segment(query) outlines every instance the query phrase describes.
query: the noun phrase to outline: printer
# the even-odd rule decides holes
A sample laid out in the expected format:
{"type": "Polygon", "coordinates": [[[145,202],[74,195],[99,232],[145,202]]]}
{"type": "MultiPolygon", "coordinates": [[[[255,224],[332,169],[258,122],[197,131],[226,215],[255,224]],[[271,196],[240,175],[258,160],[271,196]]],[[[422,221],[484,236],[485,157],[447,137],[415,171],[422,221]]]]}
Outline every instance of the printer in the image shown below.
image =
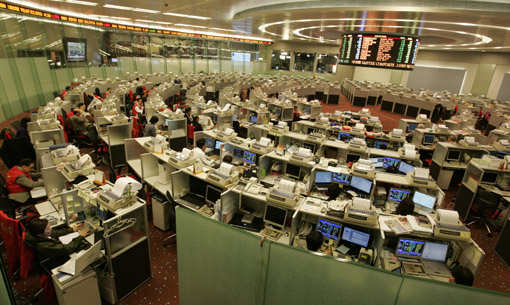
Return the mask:
{"type": "Polygon", "coordinates": [[[195,162],[196,157],[194,155],[193,151],[186,148],[183,148],[182,152],[168,151],[169,155],[168,162],[170,164],[174,167],[180,169],[193,165],[195,162]]]}
{"type": "Polygon", "coordinates": [[[291,180],[282,179],[277,185],[270,189],[266,194],[266,200],[269,202],[292,209],[296,208],[299,196],[296,192],[296,182],[290,181],[291,180]]]}
{"type": "Polygon", "coordinates": [[[311,142],[321,144],[326,140],[326,138],[325,134],[317,132],[313,132],[313,133],[308,134],[306,140],[307,142],[311,142]]]}
{"type": "Polygon", "coordinates": [[[216,134],[216,138],[221,141],[226,142],[236,137],[237,135],[232,128],[229,127],[224,130],[220,130],[216,129],[214,130],[216,134]]]}
{"type": "Polygon", "coordinates": [[[60,127],[60,123],[54,118],[54,114],[52,119],[42,119],[37,121],[38,124],[42,131],[43,130],[57,129],[60,127]]]}
{"type": "Polygon", "coordinates": [[[365,225],[376,226],[378,222],[377,213],[374,207],[369,199],[365,199],[354,197],[351,204],[347,204],[345,208],[344,219],[350,222],[357,223],[365,225]]]}
{"type": "Polygon", "coordinates": [[[81,175],[86,176],[94,173],[94,169],[95,165],[92,161],[90,155],[86,154],[76,161],[65,163],[60,170],[63,175],[70,181],[76,178],[81,175]]]}
{"type": "Polygon", "coordinates": [[[112,212],[118,209],[129,205],[133,203],[137,200],[137,191],[142,188],[142,184],[130,177],[123,177],[116,180],[114,187],[110,190],[106,191],[101,191],[97,196],[97,203],[112,212]]]}
{"type": "Polygon", "coordinates": [[[416,187],[431,188],[435,188],[436,183],[434,179],[429,175],[429,169],[427,168],[420,168],[416,167],[411,171],[409,171],[406,175],[406,179],[408,182],[410,186],[416,187]]]}
{"type": "Polygon", "coordinates": [[[399,156],[401,159],[410,160],[416,160],[419,155],[416,151],[415,145],[411,144],[404,144],[404,146],[399,148],[398,150],[399,156]]]}
{"type": "Polygon", "coordinates": [[[158,153],[162,154],[164,150],[168,148],[168,144],[166,141],[166,137],[165,137],[161,135],[156,135],[156,137],[151,137],[150,140],[146,141],[143,146],[148,150],[151,152],[158,153]]]}
{"type": "Polygon", "coordinates": [[[123,124],[127,124],[129,120],[127,116],[123,114],[119,114],[121,115],[116,115],[110,118],[109,120],[112,124],[113,125],[123,124]]]}
{"type": "Polygon", "coordinates": [[[103,103],[101,107],[101,112],[103,116],[113,116],[117,115],[117,113],[116,104],[114,103],[109,102],[107,103],[103,103]]]}
{"type": "Polygon", "coordinates": [[[367,108],[361,108],[363,109],[359,111],[359,115],[364,116],[370,116],[370,114],[371,114],[369,109],[367,108]]]}
{"type": "Polygon", "coordinates": [[[470,229],[462,223],[459,219],[458,211],[450,210],[438,209],[435,215],[428,216],[432,221],[430,222],[434,224],[433,237],[452,239],[459,240],[465,240],[467,241],[471,239],[470,229]]]}
{"type": "Polygon", "coordinates": [[[307,148],[300,147],[291,154],[290,159],[291,161],[295,161],[295,162],[307,164],[311,161],[312,161],[313,156],[311,150],[307,148]]]}
{"type": "Polygon", "coordinates": [[[449,132],[449,128],[446,125],[442,124],[436,124],[438,125],[434,125],[434,131],[440,133],[447,133],[449,132]]]}
{"type": "Polygon", "coordinates": [[[403,129],[399,129],[395,128],[389,134],[389,138],[393,140],[405,141],[405,135],[402,130],[403,129]]]}
{"type": "Polygon", "coordinates": [[[365,125],[360,123],[357,123],[351,130],[351,134],[360,136],[364,136],[365,134],[366,128],[365,130],[365,125]]]}
{"type": "Polygon", "coordinates": [[[479,142],[476,142],[474,137],[463,137],[465,138],[461,140],[460,139],[459,144],[466,147],[476,148],[479,147],[479,142]]]}
{"type": "Polygon", "coordinates": [[[251,149],[261,155],[263,155],[270,152],[274,150],[274,145],[269,138],[261,137],[258,142],[251,144],[251,149]]]}
{"type": "Polygon", "coordinates": [[[315,123],[315,126],[320,127],[328,127],[330,126],[330,122],[328,117],[324,116],[321,116],[319,120],[318,118],[315,123]]]}
{"type": "Polygon", "coordinates": [[[37,120],[50,119],[54,119],[56,116],[56,108],[55,110],[52,106],[52,103],[48,103],[47,106],[41,107],[38,110],[36,117],[37,120]]]}
{"type": "Polygon", "coordinates": [[[375,169],[371,161],[366,159],[359,159],[358,161],[354,163],[352,167],[351,172],[354,176],[357,176],[362,177],[366,179],[373,179],[375,176],[375,169]]]}
{"type": "Polygon", "coordinates": [[[367,145],[365,140],[360,138],[353,138],[349,141],[348,146],[348,150],[351,151],[363,152],[366,153],[367,151],[367,145]]]}
{"type": "Polygon", "coordinates": [[[221,163],[219,168],[216,170],[212,170],[207,173],[206,180],[211,183],[224,188],[234,184],[237,182],[239,176],[238,172],[234,170],[234,165],[226,163],[221,163]]]}
{"type": "Polygon", "coordinates": [[[510,151],[510,142],[507,140],[500,140],[494,143],[493,142],[493,147],[499,151],[510,151]]]}
{"type": "Polygon", "coordinates": [[[69,162],[74,161],[79,159],[80,155],[79,149],[76,146],[72,145],[67,145],[66,147],[53,150],[50,152],[52,160],[55,165],[59,164],[63,162],[69,162]]]}
{"type": "Polygon", "coordinates": [[[272,125],[270,128],[269,133],[273,135],[281,135],[287,132],[289,132],[289,128],[287,124],[287,122],[281,121],[279,121],[277,125],[272,125]]]}

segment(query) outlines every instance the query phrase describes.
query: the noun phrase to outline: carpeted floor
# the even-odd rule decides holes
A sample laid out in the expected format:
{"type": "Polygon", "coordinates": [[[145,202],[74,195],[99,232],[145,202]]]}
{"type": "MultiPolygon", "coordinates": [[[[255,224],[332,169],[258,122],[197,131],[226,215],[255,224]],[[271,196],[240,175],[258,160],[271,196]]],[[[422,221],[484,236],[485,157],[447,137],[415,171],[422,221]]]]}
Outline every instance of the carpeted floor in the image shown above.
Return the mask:
{"type": "MultiPolygon", "coordinates": [[[[179,304],[178,287],[178,278],[176,252],[176,245],[174,241],[170,242],[166,247],[162,247],[162,240],[173,232],[164,232],[152,226],[150,207],[149,210],[149,229],[151,260],[153,277],[118,304],[179,304]]],[[[475,278],[475,287],[487,289],[510,294],[510,268],[504,264],[494,251],[494,247],[500,233],[495,232],[492,237],[488,238],[486,233],[482,227],[476,225],[471,228],[473,240],[487,253],[479,271],[475,278]]],[[[38,276],[34,274],[25,280],[12,281],[13,286],[23,297],[30,298],[39,288],[38,276]]],[[[402,116],[380,110],[380,106],[368,106],[372,114],[379,117],[385,130],[390,130],[397,127],[399,120],[402,116]]],[[[323,105],[323,112],[333,112],[337,110],[348,110],[357,111],[362,107],[354,107],[342,96],[339,105],[323,105]]],[[[451,208],[455,205],[452,201],[457,192],[456,188],[446,191],[446,208],[451,208]]],[[[0,128],[11,127],[12,123],[18,121],[29,113],[25,113],[0,124],[0,128]]],[[[0,174],[6,175],[7,167],[0,161],[0,174]]],[[[57,304],[57,302],[47,303],[40,301],[34,304],[57,304]]],[[[99,166],[103,171],[108,169],[104,166],[99,166]]],[[[5,249],[1,249],[5,260],[5,249]]]]}

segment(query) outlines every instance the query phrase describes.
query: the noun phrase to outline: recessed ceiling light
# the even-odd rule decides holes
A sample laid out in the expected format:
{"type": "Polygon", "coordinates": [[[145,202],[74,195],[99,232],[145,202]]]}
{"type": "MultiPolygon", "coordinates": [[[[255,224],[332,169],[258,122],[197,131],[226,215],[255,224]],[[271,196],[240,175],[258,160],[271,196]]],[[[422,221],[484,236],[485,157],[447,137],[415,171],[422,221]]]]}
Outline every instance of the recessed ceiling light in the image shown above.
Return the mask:
{"type": "Polygon", "coordinates": [[[131,20],[131,18],[123,17],[106,17],[109,18],[119,20],[131,20]]]}
{"type": "Polygon", "coordinates": [[[172,16],[188,18],[195,19],[206,20],[211,19],[210,17],[198,16],[194,15],[190,15],[174,13],[166,12],[168,13],[163,13],[164,15],[168,15],[172,16]]]}
{"type": "Polygon", "coordinates": [[[102,7],[109,8],[123,10],[133,10],[133,8],[124,6],[121,6],[115,5],[106,4],[102,7]]]}
{"type": "Polygon", "coordinates": [[[208,28],[204,26],[192,25],[186,24],[182,24],[178,23],[180,24],[175,24],[175,26],[191,27],[200,28],[208,28]]]}
{"type": "Polygon", "coordinates": [[[68,0],[66,1],[67,3],[76,4],[90,6],[96,6],[99,4],[97,3],[85,1],[72,0],[68,0]]]}
{"type": "Polygon", "coordinates": [[[161,11],[153,10],[138,8],[134,8],[131,10],[139,12],[152,13],[158,13],[161,11]]]}
{"type": "Polygon", "coordinates": [[[141,22],[152,23],[159,24],[168,25],[172,24],[171,22],[167,22],[155,21],[150,20],[136,19],[135,21],[141,22]]]}

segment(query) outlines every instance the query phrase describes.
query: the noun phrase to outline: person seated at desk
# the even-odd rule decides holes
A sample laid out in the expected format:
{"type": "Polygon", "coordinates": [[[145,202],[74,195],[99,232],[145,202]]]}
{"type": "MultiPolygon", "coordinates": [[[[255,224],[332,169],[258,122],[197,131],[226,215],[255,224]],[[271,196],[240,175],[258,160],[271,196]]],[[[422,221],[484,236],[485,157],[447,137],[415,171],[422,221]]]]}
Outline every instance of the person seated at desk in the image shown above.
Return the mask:
{"type": "MultiPolygon", "coordinates": [[[[314,252],[318,252],[318,251],[321,247],[324,241],[324,238],[322,233],[318,231],[314,230],[313,230],[306,236],[307,248],[309,250],[314,252]]],[[[331,247],[327,247],[324,253],[328,255],[332,255],[331,247]]]]}
{"type": "Polygon", "coordinates": [[[9,199],[13,201],[19,205],[30,205],[36,202],[31,198],[30,190],[36,187],[44,186],[44,181],[41,179],[37,181],[32,180],[41,177],[41,173],[30,173],[34,170],[35,162],[30,159],[21,159],[19,164],[10,169],[7,174],[6,185],[8,191],[8,195],[9,199]]]}
{"type": "Polygon", "coordinates": [[[297,106],[295,106],[293,112],[293,121],[299,121],[300,119],[300,115],[297,110],[298,109],[297,106]]]}
{"type": "Polygon", "coordinates": [[[192,124],[193,120],[191,113],[192,108],[190,107],[186,107],[184,111],[184,115],[187,121],[187,124],[192,124]]]}
{"type": "Polygon", "coordinates": [[[155,125],[159,120],[160,119],[156,116],[152,116],[148,123],[145,126],[143,132],[143,136],[146,137],[150,136],[151,137],[156,137],[157,133],[158,134],[166,135],[166,131],[161,130],[157,130],[155,125]]]}
{"type": "Polygon", "coordinates": [[[205,151],[207,148],[205,139],[199,139],[197,142],[196,146],[192,151],[197,160],[199,160],[205,165],[210,167],[213,165],[214,161],[218,159],[217,157],[210,158],[206,156],[205,151]]]}
{"type": "Polygon", "coordinates": [[[474,278],[472,271],[468,268],[460,265],[456,265],[452,267],[451,272],[452,276],[449,281],[450,283],[454,283],[467,286],[473,286],[474,278]]]}
{"type": "Polygon", "coordinates": [[[194,132],[203,131],[203,127],[202,126],[199,122],[199,117],[198,115],[194,115],[193,117],[192,124],[195,128],[194,132]]]}
{"type": "Polygon", "coordinates": [[[222,163],[232,164],[233,160],[233,157],[230,155],[225,155],[222,160],[222,163]]]}
{"type": "Polygon", "coordinates": [[[32,120],[28,117],[24,117],[26,118],[22,118],[20,122],[20,125],[17,130],[16,134],[16,138],[18,138],[29,137],[28,128],[28,122],[30,122],[32,120]]]}
{"type": "Polygon", "coordinates": [[[27,225],[27,230],[25,240],[26,243],[34,250],[37,262],[50,258],[64,258],[81,249],[82,242],[87,235],[92,232],[90,228],[82,230],[77,237],[75,237],[72,241],[65,245],[60,242],[59,237],[75,232],[83,228],[83,224],[78,225],[73,228],[67,228],[53,231],[47,219],[35,218],[30,221],[27,225]]]}
{"type": "Polygon", "coordinates": [[[92,143],[96,149],[99,145],[99,138],[95,126],[89,121],[91,120],[87,117],[91,115],[80,108],[73,108],[73,116],[69,117],[71,129],[76,135],[83,136],[87,137],[92,143]]]}
{"type": "Polygon", "coordinates": [[[399,203],[395,211],[395,214],[398,215],[404,216],[411,215],[414,213],[415,204],[411,198],[409,197],[407,197],[399,203]]]}
{"type": "Polygon", "coordinates": [[[96,109],[96,106],[102,104],[102,100],[99,96],[92,94],[88,94],[89,98],[91,98],[92,99],[90,103],[87,108],[87,111],[90,112],[91,112],[96,109]]]}
{"type": "Polygon", "coordinates": [[[326,192],[326,194],[328,197],[327,201],[331,201],[336,200],[338,196],[342,193],[342,190],[337,183],[332,183],[328,188],[326,192]]]}
{"type": "Polygon", "coordinates": [[[65,94],[66,96],[71,89],[71,86],[66,86],[64,90],[61,93],[61,100],[64,101],[65,94]]]}
{"type": "Polygon", "coordinates": [[[93,123],[95,122],[94,118],[91,113],[87,112],[86,110],[86,106],[84,103],[80,103],[74,108],[73,109],[72,114],[71,116],[67,115],[70,117],[74,116],[74,109],[79,109],[81,113],[81,117],[87,120],[88,122],[93,123]]]}
{"type": "Polygon", "coordinates": [[[104,93],[104,97],[105,99],[108,98],[108,97],[111,93],[112,89],[111,88],[107,88],[106,92],[104,93]]]}

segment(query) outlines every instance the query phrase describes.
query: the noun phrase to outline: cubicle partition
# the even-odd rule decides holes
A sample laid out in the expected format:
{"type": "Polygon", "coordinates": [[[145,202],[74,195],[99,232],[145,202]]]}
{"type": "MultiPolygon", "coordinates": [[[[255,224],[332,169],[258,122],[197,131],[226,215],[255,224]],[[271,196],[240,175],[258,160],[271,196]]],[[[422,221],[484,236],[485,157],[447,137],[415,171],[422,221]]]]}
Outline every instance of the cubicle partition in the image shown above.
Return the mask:
{"type": "Polygon", "coordinates": [[[474,288],[402,275],[373,267],[354,263],[343,263],[330,256],[317,256],[306,250],[266,240],[262,244],[260,236],[224,224],[182,208],[176,208],[177,230],[179,234],[177,250],[179,275],[179,296],[181,304],[222,304],[323,304],[448,304],[509,304],[510,296],[500,293],[474,288]]]}

